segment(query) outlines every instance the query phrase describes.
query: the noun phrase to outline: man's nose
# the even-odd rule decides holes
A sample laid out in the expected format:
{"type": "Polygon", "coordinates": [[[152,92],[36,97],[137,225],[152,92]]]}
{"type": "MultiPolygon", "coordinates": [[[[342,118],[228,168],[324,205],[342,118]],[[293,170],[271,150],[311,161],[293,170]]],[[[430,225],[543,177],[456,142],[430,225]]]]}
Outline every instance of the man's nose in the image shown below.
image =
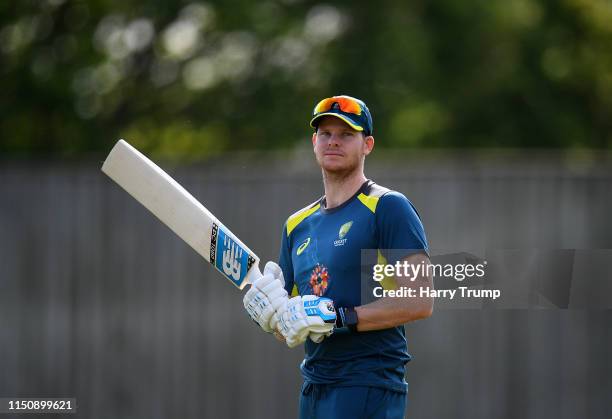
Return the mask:
{"type": "Polygon", "coordinates": [[[330,135],[329,144],[332,145],[338,145],[340,142],[340,135],[338,134],[332,134],[330,135]]]}

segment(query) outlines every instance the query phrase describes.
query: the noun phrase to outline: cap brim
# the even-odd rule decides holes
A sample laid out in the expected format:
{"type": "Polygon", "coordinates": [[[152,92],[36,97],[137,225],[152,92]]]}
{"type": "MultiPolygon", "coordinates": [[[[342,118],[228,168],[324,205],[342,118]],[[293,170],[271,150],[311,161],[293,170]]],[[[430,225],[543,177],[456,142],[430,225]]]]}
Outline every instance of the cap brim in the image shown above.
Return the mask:
{"type": "Polygon", "coordinates": [[[313,118],[310,122],[310,126],[314,128],[316,128],[315,124],[314,126],[315,121],[325,116],[332,116],[336,117],[340,119],[346,123],[352,128],[357,131],[363,131],[364,129],[363,127],[359,126],[356,122],[345,116],[341,114],[333,112],[325,112],[319,114],[313,118]]]}

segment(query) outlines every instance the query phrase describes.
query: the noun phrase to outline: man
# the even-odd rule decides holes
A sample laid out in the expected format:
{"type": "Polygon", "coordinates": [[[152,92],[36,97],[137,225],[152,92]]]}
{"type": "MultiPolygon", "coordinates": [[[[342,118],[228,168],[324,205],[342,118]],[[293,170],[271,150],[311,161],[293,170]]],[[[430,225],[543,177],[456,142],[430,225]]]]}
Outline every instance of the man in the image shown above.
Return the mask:
{"type": "MultiPolygon", "coordinates": [[[[415,265],[428,263],[427,242],[422,224],[414,207],[403,195],[377,185],[364,177],[364,158],[372,152],[374,145],[371,114],[363,101],[347,96],[335,96],[323,100],[315,107],[310,125],[315,129],[312,140],[315,157],[322,171],[325,196],[287,218],[283,231],[279,265],[269,262],[264,270],[264,276],[253,285],[244,298],[245,307],[251,316],[264,330],[281,335],[289,347],[293,347],[305,342],[306,355],[301,367],[304,383],[300,400],[300,418],[404,418],[407,384],[404,379],[405,363],[409,361],[403,324],[431,316],[433,303],[431,297],[399,298],[385,297],[363,305],[363,294],[361,249],[379,249],[379,255],[389,265],[406,262],[415,265]],[[289,299],[288,292],[296,296],[289,299]]],[[[413,288],[432,287],[431,278],[421,275],[415,278],[395,276],[395,286],[413,288]]]]}

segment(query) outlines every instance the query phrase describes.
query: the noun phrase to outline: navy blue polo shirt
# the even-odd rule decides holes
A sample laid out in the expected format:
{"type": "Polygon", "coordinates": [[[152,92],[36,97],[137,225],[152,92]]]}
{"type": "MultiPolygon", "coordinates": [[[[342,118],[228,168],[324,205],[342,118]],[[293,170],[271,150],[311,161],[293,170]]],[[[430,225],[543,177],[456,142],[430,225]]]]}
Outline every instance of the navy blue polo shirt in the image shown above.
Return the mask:
{"type": "MultiPolygon", "coordinates": [[[[404,195],[380,186],[368,180],[352,197],[338,207],[326,210],[324,197],[290,216],[284,226],[279,263],[283,271],[287,292],[302,295],[314,294],[332,299],[336,306],[352,307],[361,305],[361,249],[399,249],[427,251],[427,242],[423,226],[414,207],[404,195]]],[[[407,350],[407,343],[403,325],[387,329],[354,333],[335,333],[318,344],[308,339],[305,345],[305,358],[301,366],[302,374],[306,382],[342,386],[366,385],[386,388],[402,392],[408,389],[404,379],[405,365],[411,358],[407,350]]],[[[395,259],[386,262],[395,263],[395,259]]]]}

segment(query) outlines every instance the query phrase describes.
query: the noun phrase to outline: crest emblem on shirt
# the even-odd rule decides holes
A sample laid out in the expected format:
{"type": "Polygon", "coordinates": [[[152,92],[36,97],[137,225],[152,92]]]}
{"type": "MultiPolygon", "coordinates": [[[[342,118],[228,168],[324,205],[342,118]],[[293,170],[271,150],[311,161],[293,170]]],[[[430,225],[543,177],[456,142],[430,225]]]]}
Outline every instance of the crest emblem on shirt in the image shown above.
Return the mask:
{"type": "Polygon", "coordinates": [[[349,221],[341,226],[338,237],[341,239],[345,237],[349,231],[353,224],[353,221],[349,221]]]}
{"type": "Polygon", "coordinates": [[[328,287],[329,283],[329,278],[328,269],[323,265],[317,264],[313,270],[311,274],[309,283],[312,289],[314,295],[319,296],[323,296],[328,287]]]}
{"type": "Polygon", "coordinates": [[[334,246],[342,246],[346,243],[347,239],[345,237],[348,233],[353,224],[353,221],[348,221],[350,222],[345,223],[340,227],[338,235],[338,239],[334,241],[334,246]]]}

